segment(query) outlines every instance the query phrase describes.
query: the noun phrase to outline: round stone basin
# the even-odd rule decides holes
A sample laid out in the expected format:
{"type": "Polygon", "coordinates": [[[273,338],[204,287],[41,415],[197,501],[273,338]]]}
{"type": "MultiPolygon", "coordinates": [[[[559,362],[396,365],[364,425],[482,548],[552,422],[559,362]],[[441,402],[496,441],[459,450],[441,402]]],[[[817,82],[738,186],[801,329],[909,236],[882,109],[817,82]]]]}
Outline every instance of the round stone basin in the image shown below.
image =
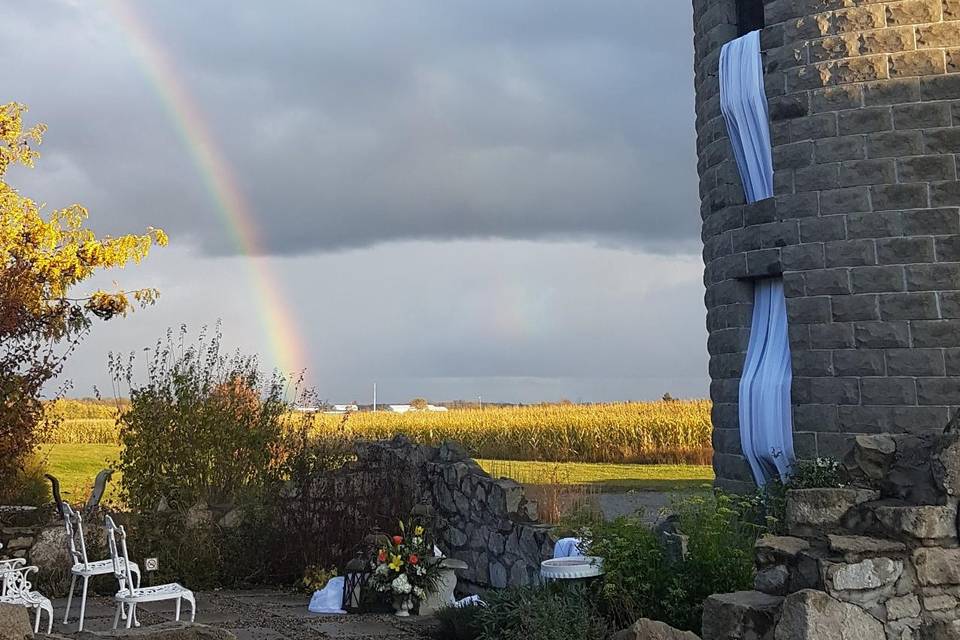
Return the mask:
{"type": "Polygon", "coordinates": [[[551,559],[541,562],[541,577],[544,581],[567,580],[577,580],[597,577],[603,575],[603,558],[592,556],[580,556],[551,559]]]}

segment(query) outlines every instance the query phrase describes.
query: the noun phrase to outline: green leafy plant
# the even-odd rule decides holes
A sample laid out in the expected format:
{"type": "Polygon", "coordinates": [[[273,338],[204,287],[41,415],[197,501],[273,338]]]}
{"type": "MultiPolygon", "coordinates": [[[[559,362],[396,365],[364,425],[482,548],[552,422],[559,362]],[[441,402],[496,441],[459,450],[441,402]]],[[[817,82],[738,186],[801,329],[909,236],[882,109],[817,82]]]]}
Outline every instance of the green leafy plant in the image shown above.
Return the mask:
{"type": "Polygon", "coordinates": [[[211,504],[236,503],[258,495],[267,485],[280,481],[282,462],[276,455],[283,439],[285,415],[289,409],[284,378],[277,373],[268,378],[259,372],[257,359],[236,354],[229,358],[221,355],[219,329],[208,340],[202,331],[197,345],[185,346],[186,330],[182,328],[176,343],[171,332],[154,347],[147,364],[147,379],[139,383],[134,374],[134,357],[111,356],[110,367],[117,387],[127,386],[131,404],[118,413],[122,449],[119,466],[125,503],[140,511],[155,510],[162,502],[174,509],[186,509],[201,501],[211,504]]]}
{"type": "Polygon", "coordinates": [[[481,632],[478,618],[483,605],[469,604],[460,607],[446,606],[436,611],[435,616],[438,626],[434,636],[438,640],[478,640],[481,632]]]}
{"type": "Polygon", "coordinates": [[[677,528],[687,539],[687,553],[683,558],[668,553],[655,532],[639,517],[625,517],[579,529],[587,552],[604,558],[605,578],[599,600],[602,609],[617,629],[628,626],[642,617],[660,620],[679,629],[700,632],[703,601],[711,594],[751,588],[753,572],[752,551],[756,539],[764,528],[756,523],[757,501],[719,493],[690,497],[673,504],[677,528]]]}
{"type": "Polygon", "coordinates": [[[597,607],[595,598],[590,590],[582,587],[560,585],[555,583],[540,587],[519,587],[489,592],[483,596],[486,605],[476,609],[476,625],[480,630],[478,638],[482,640],[606,640],[613,631],[597,607]]]}
{"type": "Polygon", "coordinates": [[[337,572],[336,568],[325,568],[319,565],[308,565],[304,571],[304,575],[301,581],[301,585],[306,592],[310,593],[324,588],[329,580],[337,576],[337,572]]]}

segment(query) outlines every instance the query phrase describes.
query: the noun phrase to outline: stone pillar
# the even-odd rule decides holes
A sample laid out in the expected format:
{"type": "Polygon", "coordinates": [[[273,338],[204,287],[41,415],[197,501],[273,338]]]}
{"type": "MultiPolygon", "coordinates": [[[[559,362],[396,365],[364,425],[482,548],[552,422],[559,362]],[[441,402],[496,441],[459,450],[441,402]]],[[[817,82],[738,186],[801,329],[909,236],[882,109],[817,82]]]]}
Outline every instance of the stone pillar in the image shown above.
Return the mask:
{"type": "Polygon", "coordinates": [[[793,417],[797,455],[842,457],[855,433],[916,432],[941,431],[960,402],[960,192],[956,155],[960,148],[960,62],[960,2],[956,0],[766,0],[762,47],[773,144],[776,198],[746,206],[719,109],[718,61],[721,44],[737,36],[738,0],[694,0],[698,145],[712,397],[714,401],[714,445],[718,485],[734,488],[749,486],[750,478],[740,451],[736,397],[750,323],[752,278],[783,275],[793,354],[793,417]]]}

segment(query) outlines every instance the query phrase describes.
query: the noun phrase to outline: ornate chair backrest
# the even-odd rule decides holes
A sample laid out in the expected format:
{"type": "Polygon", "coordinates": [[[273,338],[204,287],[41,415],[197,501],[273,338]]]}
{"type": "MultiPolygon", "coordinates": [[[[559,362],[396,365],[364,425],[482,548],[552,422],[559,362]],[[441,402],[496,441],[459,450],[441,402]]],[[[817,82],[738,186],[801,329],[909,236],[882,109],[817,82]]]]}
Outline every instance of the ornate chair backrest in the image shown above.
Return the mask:
{"type": "Polygon", "coordinates": [[[113,564],[114,574],[123,589],[125,584],[135,585],[130,568],[130,564],[127,547],[125,530],[123,526],[117,526],[112,519],[109,515],[105,517],[105,528],[107,532],[108,544],[113,564]],[[119,545],[117,538],[119,536],[119,545]]]}
{"type": "Polygon", "coordinates": [[[88,559],[82,525],[82,517],[79,512],[75,512],[68,503],[63,502],[61,506],[61,514],[63,518],[66,531],[69,551],[72,560],[74,564],[81,563],[86,568],[88,564],[88,559]],[[79,541],[79,549],[76,543],[79,541]]]}
{"type": "Polygon", "coordinates": [[[0,595],[9,596],[14,596],[30,604],[36,604],[40,602],[40,597],[32,591],[32,585],[27,576],[32,572],[38,572],[37,566],[20,566],[20,567],[4,569],[0,570],[0,595]]]}

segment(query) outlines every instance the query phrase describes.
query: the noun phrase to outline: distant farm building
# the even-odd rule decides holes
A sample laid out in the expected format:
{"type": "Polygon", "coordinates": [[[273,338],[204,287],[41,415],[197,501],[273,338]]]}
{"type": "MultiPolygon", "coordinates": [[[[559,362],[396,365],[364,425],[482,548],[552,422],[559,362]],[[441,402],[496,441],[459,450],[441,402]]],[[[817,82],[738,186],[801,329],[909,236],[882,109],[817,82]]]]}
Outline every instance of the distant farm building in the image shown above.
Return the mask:
{"type": "MultiPolygon", "coordinates": [[[[401,405],[388,405],[388,411],[396,413],[405,413],[413,411],[419,411],[409,404],[403,404],[401,405]]],[[[421,411],[438,412],[444,412],[448,411],[448,407],[427,404],[425,409],[421,411]]]]}

